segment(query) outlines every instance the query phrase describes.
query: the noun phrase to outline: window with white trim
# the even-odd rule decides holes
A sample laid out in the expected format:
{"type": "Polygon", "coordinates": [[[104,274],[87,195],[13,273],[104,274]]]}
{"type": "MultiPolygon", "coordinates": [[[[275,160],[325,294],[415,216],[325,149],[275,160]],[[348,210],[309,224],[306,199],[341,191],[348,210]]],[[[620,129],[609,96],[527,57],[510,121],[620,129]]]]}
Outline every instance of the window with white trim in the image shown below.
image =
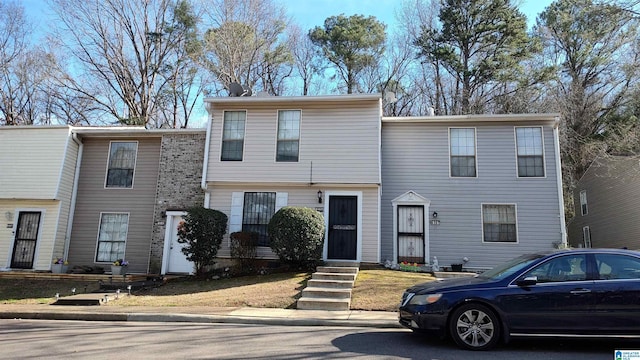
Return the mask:
{"type": "Polygon", "coordinates": [[[258,246],[269,246],[269,239],[267,230],[268,224],[275,212],[276,204],[276,192],[244,192],[244,198],[242,228],[242,232],[254,232],[259,234],[258,239],[258,246]]]}
{"type": "Polygon", "coordinates": [[[589,226],[585,226],[584,228],[583,226],[583,246],[586,248],[590,248],[592,247],[591,242],[591,237],[590,230],[589,226]]]}
{"type": "Polygon", "coordinates": [[[518,177],[545,177],[544,164],[542,129],[541,127],[515,127],[516,137],[517,157],[518,177]]]}
{"type": "Polygon", "coordinates": [[[243,151],[245,131],[246,111],[224,111],[224,117],[221,155],[221,161],[243,161],[243,151]]]}
{"type": "Polygon", "coordinates": [[[476,149],[475,128],[450,128],[450,175],[453,177],[476,177],[476,149]]]}
{"type": "Polygon", "coordinates": [[[96,258],[96,262],[112,262],[118,259],[123,259],[125,254],[125,248],[128,229],[129,214],[125,213],[102,213],[100,221],[98,237],[98,242],[96,258]]]}
{"type": "Polygon", "coordinates": [[[276,162],[297,162],[299,158],[299,148],[300,128],[301,110],[280,110],[278,113],[278,124],[276,158],[276,162]]]}
{"type": "Polygon", "coordinates": [[[588,207],[587,198],[587,194],[586,190],[581,190],[579,195],[580,201],[581,215],[584,216],[588,214],[588,207]]]}
{"type": "Polygon", "coordinates": [[[114,142],[116,141],[110,143],[110,147],[105,187],[110,188],[132,188],[135,167],[137,155],[138,142],[114,142]]]}
{"type": "Polygon", "coordinates": [[[482,204],[483,240],[485,242],[517,242],[516,211],[515,205],[489,204],[482,204]]]}

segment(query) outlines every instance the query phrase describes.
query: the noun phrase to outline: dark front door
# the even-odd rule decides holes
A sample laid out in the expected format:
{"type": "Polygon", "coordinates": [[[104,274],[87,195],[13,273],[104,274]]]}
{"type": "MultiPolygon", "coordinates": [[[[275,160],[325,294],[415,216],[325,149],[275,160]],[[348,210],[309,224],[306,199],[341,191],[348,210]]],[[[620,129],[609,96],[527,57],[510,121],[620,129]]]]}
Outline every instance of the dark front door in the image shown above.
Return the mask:
{"type": "Polygon", "coordinates": [[[357,260],[357,219],[358,213],[356,196],[329,196],[329,220],[328,243],[328,259],[341,260],[357,260]]]}
{"type": "Polygon", "coordinates": [[[33,268],[33,264],[39,228],[41,213],[39,212],[20,212],[17,225],[13,253],[11,263],[11,268],[29,269],[33,268]]]}

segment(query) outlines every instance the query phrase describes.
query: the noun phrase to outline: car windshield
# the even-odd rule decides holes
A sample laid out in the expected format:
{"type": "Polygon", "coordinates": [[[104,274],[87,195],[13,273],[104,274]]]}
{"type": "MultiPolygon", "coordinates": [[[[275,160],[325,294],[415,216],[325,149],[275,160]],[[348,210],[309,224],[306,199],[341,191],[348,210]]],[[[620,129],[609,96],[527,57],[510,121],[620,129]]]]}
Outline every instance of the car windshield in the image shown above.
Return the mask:
{"type": "Polygon", "coordinates": [[[497,266],[490,270],[481,273],[478,277],[491,280],[501,280],[525,267],[544,255],[538,254],[527,254],[529,255],[524,255],[497,266]]]}

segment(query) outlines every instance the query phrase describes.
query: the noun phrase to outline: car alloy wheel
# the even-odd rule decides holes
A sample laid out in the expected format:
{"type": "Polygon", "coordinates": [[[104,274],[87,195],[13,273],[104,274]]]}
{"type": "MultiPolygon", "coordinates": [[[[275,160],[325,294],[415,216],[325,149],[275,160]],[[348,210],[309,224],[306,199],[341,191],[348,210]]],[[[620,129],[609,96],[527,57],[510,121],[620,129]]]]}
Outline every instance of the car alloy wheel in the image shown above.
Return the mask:
{"type": "Polygon", "coordinates": [[[460,347],[471,350],[486,350],[496,345],[499,339],[500,329],[500,325],[497,317],[492,310],[485,306],[480,304],[467,304],[456,309],[450,319],[449,327],[452,338],[460,347]]]}

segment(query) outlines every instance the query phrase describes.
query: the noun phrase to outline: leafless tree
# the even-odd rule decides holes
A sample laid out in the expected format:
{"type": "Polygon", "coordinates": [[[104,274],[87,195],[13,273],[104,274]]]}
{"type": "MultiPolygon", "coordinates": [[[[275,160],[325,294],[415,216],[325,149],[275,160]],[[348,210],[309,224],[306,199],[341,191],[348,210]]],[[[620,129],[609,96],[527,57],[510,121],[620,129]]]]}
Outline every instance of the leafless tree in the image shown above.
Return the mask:
{"type": "MultiPolygon", "coordinates": [[[[284,31],[287,20],[284,9],[271,0],[205,0],[203,6],[205,15],[203,17],[204,26],[208,28],[205,32],[203,41],[204,49],[202,60],[203,66],[217,78],[219,87],[213,91],[219,92],[223,89],[228,89],[230,83],[237,83],[250,88],[256,87],[255,91],[274,91],[268,87],[279,82],[274,73],[268,74],[264,72],[272,71],[288,58],[282,54],[285,49],[281,35],[284,31]]],[[[280,71],[281,76],[288,73],[280,71]]]]}
{"type": "MultiPolygon", "coordinates": [[[[64,83],[67,88],[77,93],[79,98],[88,98],[95,102],[102,110],[120,123],[142,125],[153,127],[160,126],[163,121],[159,107],[162,97],[174,90],[170,87],[180,82],[171,81],[176,72],[167,71],[167,66],[175,66],[177,48],[184,45],[185,30],[175,30],[174,8],[181,3],[168,0],[51,0],[52,7],[59,17],[60,36],[75,61],[72,66],[74,76],[64,83]]],[[[180,120],[175,119],[174,124],[187,118],[189,114],[183,109],[180,120]]]]}

